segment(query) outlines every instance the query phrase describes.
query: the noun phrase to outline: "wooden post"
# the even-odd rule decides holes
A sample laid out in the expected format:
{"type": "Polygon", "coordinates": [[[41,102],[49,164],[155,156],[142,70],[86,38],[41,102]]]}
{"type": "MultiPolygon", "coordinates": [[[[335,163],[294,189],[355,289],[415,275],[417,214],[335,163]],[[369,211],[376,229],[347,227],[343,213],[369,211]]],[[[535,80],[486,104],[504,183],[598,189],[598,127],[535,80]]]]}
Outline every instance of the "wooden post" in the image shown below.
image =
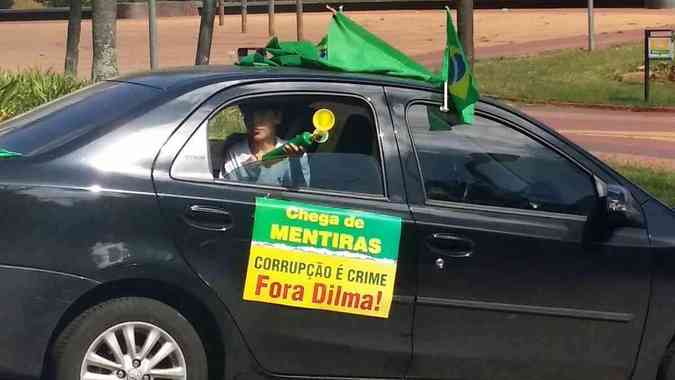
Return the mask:
{"type": "Polygon", "coordinates": [[[219,18],[219,26],[223,26],[224,24],[224,1],[226,0],[218,0],[219,18]]]}
{"type": "Polygon", "coordinates": [[[241,29],[242,33],[247,33],[247,0],[241,0],[241,29]]]}
{"type": "Polygon", "coordinates": [[[297,40],[301,42],[304,38],[303,33],[303,0],[296,0],[296,6],[297,36],[297,40]]]}
{"type": "Polygon", "coordinates": [[[460,0],[458,6],[458,24],[459,34],[467,59],[472,67],[474,66],[474,4],[473,0],[460,0]]]}
{"type": "Polygon", "coordinates": [[[198,65],[205,65],[209,64],[213,33],[215,14],[215,0],[204,0],[201,12],[201,18],[199,36],[195,64],[198,65]]]}
{"type": "Polygon", "coordinates": [[[594,0],[588,0],[588,50],[592,52],[595,48],[595,38],[594,7],[594,0]]]}
{"type": "Polygon", "coordinates": [[[645,30],[644,47],[644,90],[644,100],[648,103],[650,99],[650,68],[649,45],[649,40],[651,33],[649,30],[645,30]]]}
{"type": "Polygon", "coordinates": [[[158,67],[157,50],[158,41],[157,34],[157,21],[156,4],[156,0],[148,0],[148,7],[149,29],[149,42],[150,66],[153,71],[158,67]]]}
{"type": "Polygon", "coordinates": [[[275,0],[268,0],[269,3],[268,8],[268,30],[269,36],[274,36],[276,35],[275,28],[275,0]]]}

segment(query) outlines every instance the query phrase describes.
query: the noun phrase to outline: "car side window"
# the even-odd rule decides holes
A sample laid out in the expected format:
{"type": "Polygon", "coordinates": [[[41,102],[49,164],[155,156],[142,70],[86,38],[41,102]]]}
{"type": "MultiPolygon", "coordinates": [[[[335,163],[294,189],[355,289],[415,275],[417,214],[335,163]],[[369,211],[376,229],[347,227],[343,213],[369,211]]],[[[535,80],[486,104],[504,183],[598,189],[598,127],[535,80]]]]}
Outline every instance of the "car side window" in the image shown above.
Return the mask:
{"type": "Polygon", "coordinates": [[[414,104],[407,110],[407,122],[410,129],[424,184],[427,200],[445,201],[583,215],[588,215],[594,206],[596,195],[592,177],[574,164],[550,148],[511,127],[477,115],[474,125],[461,124],[452,113],[441,112],[438,105],[414,104]]]}
{"type": "Polygon", "coordinates": [[[325,190],[373,195],[384,195],[384,183],[381,157],[374,116],[371,107],[359,98],[343,96],[301,95],[277,95],[251,98],[230,104],[220,109],[193,135],[175,160],[170,175],[178,179],[219,182],[235,182],[244,184],[325,190]],[[294,138],[307,132],[315,132],[313,117],[318,110],[330,110],[335,122],[327,137],[299,149],[287,149],[294,138]],[[271,159],[267,153],[285,147],[288,151],[271,159]]]}

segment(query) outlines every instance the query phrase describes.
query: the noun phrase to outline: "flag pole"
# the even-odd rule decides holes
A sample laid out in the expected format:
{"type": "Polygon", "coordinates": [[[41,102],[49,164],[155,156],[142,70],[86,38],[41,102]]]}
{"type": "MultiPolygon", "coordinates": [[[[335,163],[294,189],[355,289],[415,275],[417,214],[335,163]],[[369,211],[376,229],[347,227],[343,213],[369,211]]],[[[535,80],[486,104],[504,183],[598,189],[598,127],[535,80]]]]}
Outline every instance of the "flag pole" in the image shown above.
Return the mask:
{"type": "MultiPolygon", "coordinates": [[[[443,88],[444,95],[443,93],[444,99],[443,104],[440,108],[440,111],[445,113],[449,112],[449,101],[448,84],[448,80],[447,80],[445,81],[444,82],[444,90],[443,88]]],[[[447,12],[450,12],[450,8],[446,4],[445,8],[447,12]]],[[[446,50],[446,55],[447,53],[447,48],[446,50]]],[[[447,24],[446,27],[447,29],[447,24]]]]}
{"type": "Polygon", "coordinates": [[[440,109],[443,112],[449,112],[448,101],[449,103],[448,85],[448,81],[444,81],[444,99],[443,104],[440,109]]]}

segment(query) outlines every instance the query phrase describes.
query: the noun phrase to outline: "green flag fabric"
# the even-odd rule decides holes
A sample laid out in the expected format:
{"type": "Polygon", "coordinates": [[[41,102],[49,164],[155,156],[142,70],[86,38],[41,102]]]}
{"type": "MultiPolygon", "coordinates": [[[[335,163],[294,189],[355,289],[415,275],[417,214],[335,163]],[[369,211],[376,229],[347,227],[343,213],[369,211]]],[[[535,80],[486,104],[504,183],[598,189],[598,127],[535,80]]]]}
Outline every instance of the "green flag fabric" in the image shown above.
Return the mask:
{"type": "Polygon", "coordinates": [[[338,11],[329,27],[326,44],[327,52],[326,60],[330,66],[344,71],[351,72],[381,74],[433,82],[434,76],[432,72],[353,21],[341,12],[338,11]]]}
{"type": "Polygon", "coordinates": [[[238,63],[243,66],[276,66],[311,67],[334,71],[381,74],[430,81],[434,81],[434,74],[430,71],[353,21],[339,11],[333,18],[326,36],[317,46],[308,41],[290,42],[279,42],[275,36],[264,49],[272,56],[268,58],[259,53],[254,53],[242,58],[238,63]]]}
{"type": "Polygon", "coordinates": [[[244,57],[239,61],[239,65],[246,66],[285,66],[308,67],[316,67],[325,69],[325,63],[320,58],[320,52],[319,47],[307,41],[291,42],[280,42],[275,36],[265,47],[266,52],[270,54],[272,58],[268,58],[262,54],[257,52],[244,57]]]}
{"type": "Polygon", "coordinates": [[[19,157],[23,155],[22,154],[14,152],[9,151],[4,149],[0,149],[0,159],[9,158],[19,157]]]}
{"type": "Polygon", "coordinates": [[[327,34],[320,43],[315,45],[308,41],[290,42],[281,42],[275,37],[267,45],[264,52],[270,56],[256,52],[240,59],[238,64],[244,66],[282,66],[315,68],[332,71],[379,74],[421,80],[442,88],[444,81],[448,81],[449,92],[462,122],[469,123],[473,121],[473,107],[479,96],[471,72],[448,11],[447,45],[445,51],[442,69],[439,73],[434,73],[356,23],[341,12],[334,15],[327,34]]]}
{"type": "Polygon", "coordinates": [[[477,84],[472,73],[471,68],[467,60],[461,43],[452,21],[450,10],[446,8],[447,25],[446,47],[440,74],[442,80],[448,82],[448,91],[454,105],[460,117],[460,121],[467,124],[472,124],[474,121],[475,104],[478,100],[480,96],[477,88],[477,84]]]}

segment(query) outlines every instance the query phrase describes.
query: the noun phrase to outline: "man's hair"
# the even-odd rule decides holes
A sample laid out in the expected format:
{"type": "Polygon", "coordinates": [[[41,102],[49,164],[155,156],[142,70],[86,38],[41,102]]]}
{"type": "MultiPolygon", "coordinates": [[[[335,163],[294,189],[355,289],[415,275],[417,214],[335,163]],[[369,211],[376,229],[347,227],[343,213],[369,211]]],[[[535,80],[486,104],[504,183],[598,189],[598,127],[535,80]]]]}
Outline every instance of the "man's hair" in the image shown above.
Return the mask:
{"type": "Polygon", "coordinates": [[[252,101],[254,102],[249,102],[239,105],[240,111],[242,114],[247,125],[250,121],[251,123],[254,113],[259,112],[272,112],[281,114],[283,118],[283,113],[281,105],[276,104],[271,104],[267,102],[263,101],[252,101]]]}
{"type": "MultiPolygon", "coordinates": [[[[279,114],[281,119],[283,120],[283,113],[280,106],[275,105],[263,104],[262,102],[258,103],[257,104],[245,104],[240,105],[240,110],[242,114],[244,123],[247,129],[253,127],[253,117],[256,112],[273,112],[279,114]]],[[[278,123],[282,125],[282,122],[278,123]]]]}

